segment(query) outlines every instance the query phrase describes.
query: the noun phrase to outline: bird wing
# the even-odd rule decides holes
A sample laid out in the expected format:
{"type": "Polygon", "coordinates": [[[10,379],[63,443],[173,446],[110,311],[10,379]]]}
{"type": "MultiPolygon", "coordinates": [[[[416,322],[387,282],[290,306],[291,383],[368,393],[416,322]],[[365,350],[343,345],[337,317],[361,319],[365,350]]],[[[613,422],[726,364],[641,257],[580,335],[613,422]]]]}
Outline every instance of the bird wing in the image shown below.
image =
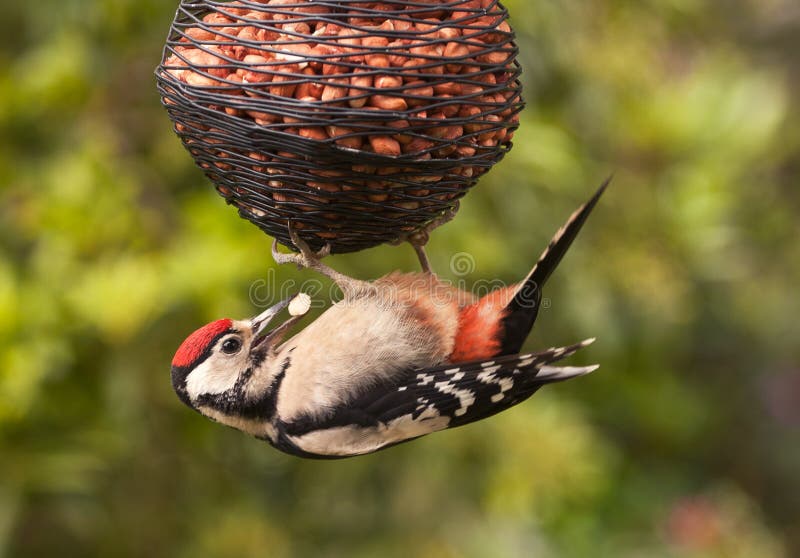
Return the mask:
{"type": "Polygon", "coordinates": [[[573,354],[594,341],[590,339],[567,347],[553,348],[538,353],[504,356],[492,360],[462,363],[412,370],[393,383],[373,386],[363,393],[323,415],[304,415],[278,425],[283,449],[309,457],[342,457],[367,453],[437,431],[462,425],[491,416],[525,400],[543,385],[587,374],[597,369],[597,365],[581,367],[557,367],[550,364],[573,354]]]}

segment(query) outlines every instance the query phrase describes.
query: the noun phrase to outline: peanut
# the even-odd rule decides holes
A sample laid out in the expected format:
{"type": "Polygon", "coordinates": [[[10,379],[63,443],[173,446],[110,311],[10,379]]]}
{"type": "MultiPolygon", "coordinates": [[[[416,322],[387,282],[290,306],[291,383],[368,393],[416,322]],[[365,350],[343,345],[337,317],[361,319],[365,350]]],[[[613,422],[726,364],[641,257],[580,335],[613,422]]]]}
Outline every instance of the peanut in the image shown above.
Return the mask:
{"type": "Polygon", "coordinates": [[[338,170],[324,169],[310,169],[309,173],[316,176],[320,176],[328,178],[340,178],[344,176],[343,172],[338,170]]]}
{"type": "MultiPolygon", "coordinates": [[[[396,130],[405,130],[410,127],[410,123],[406,120],[397,120],[389,123],[388,122],[388,126],[396,130]]],[[[392,136],[400,143],[403,144],[408,144],[414,138],[411,135],[403,133],[398,133],[392,136]]]]}
{"type": "Polygon", "coordinates": [[[388,136],[369,136],[369,142],[371,147],[376,154],[388,156],[399,156],[402,152],[400,144],[398,141],[388,136]]]}
{"type": "MultiPolygon", "coordinates": [[[[294,7],[294,12],[299,14],[318,15],[325,15],[331,13],[331,7],[314,2],[308,2],[304,5],[294,7]]],[[[297,0],[293,0],[285,2],[289,4],[298,4],[297,0]]]]}
{"type": "Polygon", "coordinates": [[[191,40],[200,42],[205,41],[212,41],[215,37],[215,33],[211,32],[199,27],[191,27],[183,31],[185,35],[191,40]]]}
{"type": "Polygon", "coordinates": [[[437,95],[441,95],[460,96],[462,92],[462,88],[460,83],[449,81],[450,82],[438,83],[433,86],[434,91],[437,95]]]}
{"type": "Polygon", "coordinates": [[[367,90],[373,86],[374,78],[370,75],[361,75],[365,70],[358,69],[355,74],[350,80],[351,87],[348,92],[348,96],[353,97],[347,101],[351,108],[361,108],[365,106],[368,100],[367,90]]]}
{"type": "Polygon", "coordinates": [[[338,79],[332,79],[328,80],[322,92],[321,99],[324,102],[335,102],[342,98],[347,96],[349,80],[340,78],[338,79]]]}
{"type": "Polygon", "coordinates": [[[296,63],[301,70],[308,65],[307,59],[311,51],[311,47],[307,43],[299,42],[293,42],[283,34],[277,41],[281,42],[280,48],[280,52],[274,55],[276,60],[296,63]]]}
{"type": "MultiPolygon", "coordinates": [[[[219,51],[215,46],[205,47],[208,50],[194,49],[189,49],[183,52],[182,55],[194,69],[190,72],[185,73],[186,78],[189,79],[188,74],[194,73],[200,75],[198,72],[204,72],[215,77],[222,78],[229,74],[230,70],[226,68],[218,67],[227,63],[224,60],[216,55],[219,51]]],[[[195,80],[200,78],[191,78],[195,80]]]]}
{"type": "MultiPolygon", "coordinates": [[[[323,84],[316,81],[303,81],[298,86],[295,92],[295,96],[298,98],[314,98],[316,101],[320,99],[324,88],[323,84]]],[[[317,75],[311,67],[305,67],[302,72],[303,76],[307,76],[303,79],[310,79],[317,75]]]]}
{"type": "MultiPolygon", "coordinates": [[[[441,110],[445,118],[451,118],[455,117],[458,113],[461,105],[454,103],[449,103],[441,106],[441,110]]],[[[443,102],[453,96],[447,95],[442,95],[438,98],[443,102]]]]}
{"type": "Polygon", "coordinates": [[[306,138],[321,141],[328,139],[328,135],[326,134],[324,129],[320,127],[300,127],[299,130],[299,135],[306,138]]]}
{"type": "Polygon", "coordinates": [[[262,21],[268,18],[268,14],[257,10],[251,10],[244,14],[243,19],[246,20],[258,20],[262,21]]]}
{"type": "Polygon", "coordinates": [[[202,87],[211,87],[220,85],[220,83],[212,78],[194,71],[188,71],[183,74],[184,79],[188,85],[202,87]]]}
{"type": "Polygon", "coordinates": [[[510,59],[511,53],[503,50],[498,50],[494,51],[490,51],[477,56],[477,60],[484,63],[494,65],[501,65],[507,63],[510,59]]]}
{"type": "Polygon", "coordinates": [[[294,35],[307,35],[311,33],[311,29],[308,23],[304,22],[294,22],[292,23],[286,23],[282,25],[282,30],[290,33],[294,35]]]}
{"type": "Polygon", "coordinates": [[[454,60],[446,65],[447,71],[451,73],[460,73],[462,66],[462,62],[468,59],[470,53],[466,45],[456,42],[450,42],[445,45],[443,55],[445,58],[454,60]]]}
{"type": "MultiPolygon", "coordinates": [[[[420,80],[416,80],[408,83],[406,86],[406,94],[415,96],[416,97],[425,97],[430,98],[434,96],[434,91],[432,86],[426,84],[426,82],[420,80]]],[[[406,101],[410,107],[416,107],[428,104],[431,100],[420,98],[421,99],[407,98],[406,101]]]]}
{"type": "Polygon", "coordinates": [[[269,90],[270,94],[274,96],[291,97],[297,88],[297,83],[286,83],[284,82],[296,81],[302,77],[298,64],[287,64],[273,67],[276,73],[273,77],[269,90]]]}
{"type": "Polygon", "coordinates": [[[411,42],[405,39],[398,39],[387,44],[387,49],[389,50],[388,59],[391,66],[403,67],[409,58],[409,55],[405,47],[411,42]]]}
{"type": "Polygon", "coordinates": [[[396,111],[405,111],[408,107],[406,100],[404,98],[395,96],[379,95],[376,94],[371,96],[369,100],[369,105],[383,110],[396,111]]]}
{"type": "Polygon", "coordinates": [[[472,97],[479,96],[484,90],[484,86],[480,84],[472,83],[461,83],[461,90],[462,96],[467,96],[472,97]]]}
{"type": "Polygon", "coordinates": [[[234,6],[240,6],[243,4],[237,0],[226,5],[224,9],[221,8],[219,11],[229,17],[232,16],[242,16],[249,12],[249,8],[237,8],[234,6]]]}
{"type": "Polygon", "coordinates": [[[379,53],[374,53],[370,54],[365,54],[365,61],[367,65],[377,68],[387,68],[391,66],[389,59],[385,54],[379,53]]]}
{"type": "MultiPolygon", "coordinates": [[[[258,31],[254,26],[249,26],[242,29],[239,33],[238,38],[244,43],[253,43],[257,42],[257,35],[258,31]]],[[[233,46],[233,54],[235,58],[242,59],[247,54],[254,50],[246,44],[239,43],[233,46]]]]}
{"type": "Polygon", "coordinates": [[[402,208],[409,210],[415,210],[420,207],[420,203],[415,201],[405,201],[401,202],[396,202],[391,205],[402,208]]]}
{"type": "MultiPolygon", "coordinates": [[[[364,55],[367,65],[378,68],[382,68],[389,67],[390,65],[387,55],[381,52],[375,53],[365,53],[364,55]]],[[[385,49],[388,45],[389,42],[387,38],[382,36],[369,36],[362,39],[362,44],[365,49],[376,50],[385,49]]]]}
{"type": "Polygon", "coordinates": [[[496,85],[497,83],[494,73],[486,73],[478,76],[477,80],[482,83],[487,85],[492,86],[496,85]]]}
{"type": "Polygon", "coordinates": [[[262,112],[249,110],[245,113],[254,119],[257,124],[266,126],[277,122],[281,119],[278,115],[262,112]]]}
{"type": "Polygon", "coordinates": [[[184,75],[187,72],[186,67],[186,63],[176,54],[171,54],[164,62],[164,66],[167,67],[166,73],[182,81],[186,81],[184,75]],[[180,67],[185,69],[177,69],[180,67]]]}
{"type": "Polygon", "coordinates": [[[273,78],[272,69],[273,67],[266,65],[269,61],[264,57],[259,55],[248,55],[244,57],[243,62],[252,68],[247,69],[241,68],[237,69],[236,73],[244,82],[253,84],[270,82],[273,78]]]}
{"type": "Polygon", "coordinates": [[[459,38],[462,36],[462,30],[456,27],[445,27],[438,30],[437,37],[446,40],[451,40],[459,38]]]}
{"type": "Polygon", "coordinates": [[[414,137],[411,141],[403,146],[403,152],[408,153],[416,153],[429,150],[434,146],[433,142],[424,138],[418,137],[414,137]]]}
{"type": "Polygon", "coordinates": [[[383,89],[396,89],[401,87],[403,83],[402,78],[398,76],[392,75],[382,75],[376,77],[374,83],[376,88],[383,89]]]}
{"type": "Polygon", "coordinates": [[[496,133],[496,129],[497,125],[500,121],[500,117],[494,114],[490,114],[485,117],[485,121],[491,123],[485,127],[488,130],[478,136],[478,140],[481,145],[484,145],[484,142],[490,141],[494,139],[496,133]]]}
{"type": "Polygon", "coordinates": [[[211,12],[203,17],[202,21],[210,26],[225,26],[231,23],[233,23],[233,19],[221,13],[217,12],[211,12]]]}
{"type": "Polygon", "coordinates": [[[380,194],[368,194],[367,199],[368,197],[369,201],[379,203],[384,202],[389,199],[389,194],[387,193],[384,193],[380,194]]]}
{"type": "Polygon", "coordinates": [[[278,38],[279,34],[275,30],[264,28],[260,28],[257,32],[256,36],[258,41],[263,43],[268,42],[274,41],[278,38]]]}
{"type": "Polygon", "coordinates": [[[291,84],[279,85],[285,82],[289,81],[293,79],[291,76],[279,75],[275,75],[273,78],[272,83],[269,87],[269,91],[270,95],[282,97],[291,97],[296,89],[297,84],[291,84]]]}

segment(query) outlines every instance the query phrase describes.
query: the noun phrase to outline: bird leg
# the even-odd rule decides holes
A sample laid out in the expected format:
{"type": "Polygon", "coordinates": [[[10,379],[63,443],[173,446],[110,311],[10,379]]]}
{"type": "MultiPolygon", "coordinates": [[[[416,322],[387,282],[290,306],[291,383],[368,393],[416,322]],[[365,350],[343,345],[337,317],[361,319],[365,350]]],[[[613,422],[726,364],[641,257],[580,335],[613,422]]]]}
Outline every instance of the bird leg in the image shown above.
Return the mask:
{"type": "Polygon", "coordinates": [[[351,278],[333,269],[320,261],[331,253],[331,244],[326,244],[323,248],[316,252],[311,249],[306,242],[301,239],[289,222],[288,228],[290,239],[300,252],[296,254],[279,252],[277,239],[273,240],[272,249],[272,257],[277,264],[295,263],[299,268],[306,268],[311,269],[328,277],[335,282],[347,298],[352,297],[370,287],[368,282],[351,278]]]}
{"type": "Polygon", "coordinates": [[[455,216],[459,208],[459,203],[457,200],[454,205],[445,210],[444,213],[429,223],[422,229],[408,236],[407,241],[411,244],[415,251],[420,262],[423,272],[432,274],[433,272],[431,268],[430,261],[425,250],[425,246],[429,240],[430,234],[434,229],[452,220],[455,216]]]}
{"type": "Polygon", "coordinates": [[[413,237],[418,235],[414,235],[409,240],[416,253],[423,271],[423,272],[431,274],[433,273],[430,265],[430,261],[428,257],[424,247],[427,242],[427,238],[425,242],[419,242],[413,237]]]}

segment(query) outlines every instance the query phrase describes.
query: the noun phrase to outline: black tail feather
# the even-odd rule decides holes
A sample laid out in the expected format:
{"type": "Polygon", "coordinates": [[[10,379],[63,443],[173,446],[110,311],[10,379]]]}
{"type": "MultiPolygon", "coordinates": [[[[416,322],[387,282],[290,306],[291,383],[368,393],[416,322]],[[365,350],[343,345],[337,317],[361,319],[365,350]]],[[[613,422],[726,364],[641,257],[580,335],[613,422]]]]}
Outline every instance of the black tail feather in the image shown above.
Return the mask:
{"type": "Polygon", "coordinates": [[[506,316],[503,320],[503,338],[500,354],[513,354],[518,353],[536,321],[542,298],[542,288],[564,256],[612,179],[611,175],[601,185],[592,197],[572,214],[564,225],[559,229],[506,308],[506,316]]]}

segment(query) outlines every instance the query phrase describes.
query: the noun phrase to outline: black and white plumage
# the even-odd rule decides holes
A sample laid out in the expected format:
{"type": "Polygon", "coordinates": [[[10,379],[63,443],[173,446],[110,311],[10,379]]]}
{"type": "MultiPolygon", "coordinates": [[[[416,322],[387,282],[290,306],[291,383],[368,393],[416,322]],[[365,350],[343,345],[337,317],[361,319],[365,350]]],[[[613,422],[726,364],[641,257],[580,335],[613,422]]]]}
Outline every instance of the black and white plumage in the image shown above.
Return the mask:
{"type": "Polygon", "coordinates": [[[266,327],[292,300],[286,300],[251,320],[217,320],[193,333],[176,353],[172,369],[173,387],[183,402],[208,417],[266,440],[285,452],[305,457],[334,458],[365,454],[444,429],[460,426],[488,417],[524,401],[543,385],[593,372],[598,366],[560,367],[553,365],[589,344],[593,340],[531,354],[509,354],[518,351],[535,320],[541,298],[541,287],[563,256],[608,183],[604,183],[592,199],[570,216],[524,281],[477,299],[430,274],[392,274],[370,283],[344,277],[323,265],[300,242],[302,263],[333,277],[346,296],[292,338],[282,342],[288,327],[301,317],[296,316],[266,334],[266,327]]]}
{"type": "Polygon", "coordinates": [[[279,438],[282,450],[304,456],[335,456],[367,453],[430,433],[467,424],[491,416],[525,400],[543,385],[561,381],[589,373],[597,369],[597,365],[582,367],[555,367],[549,365],[572,354],[594,340],[588,340],[570,347],[554,348],[538,353],[500,357],[496,360],[448,365],[413,371],[398,376],[400,380],[376,385],[353,399],[343,401],[340,405],[321,415],[310,413],[304,414],[287,423],[278,423],[279,438]]]}

